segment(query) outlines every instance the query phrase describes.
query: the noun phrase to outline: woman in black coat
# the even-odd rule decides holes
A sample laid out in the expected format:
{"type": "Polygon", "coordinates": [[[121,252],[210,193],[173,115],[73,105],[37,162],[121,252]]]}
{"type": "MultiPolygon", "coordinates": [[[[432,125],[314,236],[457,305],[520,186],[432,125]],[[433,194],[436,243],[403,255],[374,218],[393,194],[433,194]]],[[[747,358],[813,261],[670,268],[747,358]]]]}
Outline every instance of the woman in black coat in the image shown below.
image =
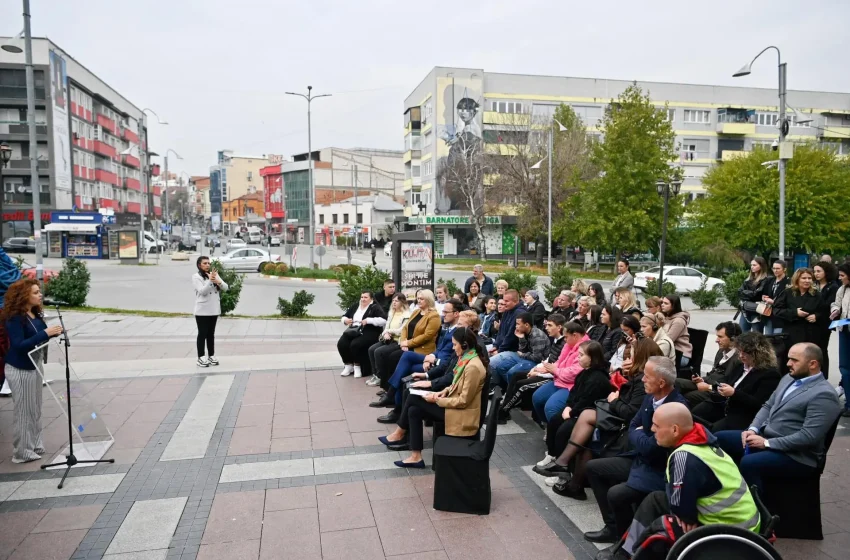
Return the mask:
{"type": "Polygon", "coordinates": [[[590,318],[588,325],[586,327],[586,335],[592,340],[601,343],[609,328],[601,322],[602,307],[596,305],[592,305],[589,312],[590,318]]]}
{"type": "Polygon", "coordinates": [[[736,337],[735,344],[740,361],[726,376],[724,380],[713,387],[711,399],[696,405],[692,411],[694,416],[711,423],[712,432],[727,430],[743,430],[747,429],[762,406],[774,392],[780,380],[776,355],[770,341],[762,334],[751,331],[736,337]]]}
{"type": "MultiPolygon", "coordinates": [[[[818,290],[821,297],[827,307],[835,302],[837,292],[840,286],[838,279],[838,270],[836,266],[830,262],[820,261],[813,266],[813,273],[815,286],[818,290]]],[[[829,368],[829,361],[825,350],[828,346],[830,336],[832,331],[827,328],[826,333],[826,340],[824,344],[824,360],[822,368],[826,375],[829,368]]]]}
{"type": "Polygon", "coordinates": [[[601,306],[605,306],[606,302],[605,294],[601,284],[599,283],[592,283],[588,288],[588,293],[587,295],[594,299],[597,305],[601,306]]]}
{"type": "Polygon", "coordinates": [[[340,375],[347,376],[353,373],[356,378],[372,375],[368,349],[376,343],[386,323],[387,313],[373,298],[371,292],[363,291],[358,302],[351,306],[341,318],[341,322],[347,327],[339,339],[337,345],[338,352],[344,364],[344,368],[340,375]]]}
{"type": "Polygon", "coordinates": [[[750,274],[738,291],[741,312],[740,319],[740,325],[743,333],[754,329],[758,332],[763,332],[764,327],[761,316],[756,311],[757,304],[762,303],[762,298],[769,283],[768,269],[766,260],[761,257],[755,257],[750,264],[750,274]]]}
{"type": "Polygon", "coordinates": [[[606,362],[610,363],[611,359],[616,353],[622,338],[624,336],[620,324],[622,320],[622,314],[619,309],[609,304],[605,304],[601,314],[601,323],[607,327],[607,331],[601,341],[606,362]]]}
{"type": "Polygon", "coordinates": [[[824,361],[822,368],[824,378],[828,376],[828,360],[827,347],[829,336],[829,303],[824,300],[814,287],[814,276],[812,270],[808,268],[800,268],[794,273],[789,286],[779,297],[774,304],[774,314],[778,315],[785,323],[783,334],[787,334],[789,347],[797,343],[806,342],[816,344],[823,351],[824,361]]]}

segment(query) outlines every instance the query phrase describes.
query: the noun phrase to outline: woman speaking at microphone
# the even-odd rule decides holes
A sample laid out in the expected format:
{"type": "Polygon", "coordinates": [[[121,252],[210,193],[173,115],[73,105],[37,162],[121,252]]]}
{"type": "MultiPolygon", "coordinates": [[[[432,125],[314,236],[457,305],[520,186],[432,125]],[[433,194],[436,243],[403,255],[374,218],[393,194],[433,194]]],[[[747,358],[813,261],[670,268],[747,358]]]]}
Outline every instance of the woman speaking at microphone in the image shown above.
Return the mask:
{"type": "MultiPolygon", "coordinates": [[[[42,294],[38,283],[35,279],[24,278],[13,283],[5,294],[2,317],[10,344],[5,357],[5,374],[10,386],[14,407],[14,442],[13,463],[24,463],[40,459],[43,451],[41,416],[42,412],[42,383],[33,361],[30,357],[30,352],[53,337],[60,335],[63,329],[59,325],[48,327],[43,319],[42,302],[42,294]]],[[[33,358],[40,359],[41,355],[33,358]]]]}

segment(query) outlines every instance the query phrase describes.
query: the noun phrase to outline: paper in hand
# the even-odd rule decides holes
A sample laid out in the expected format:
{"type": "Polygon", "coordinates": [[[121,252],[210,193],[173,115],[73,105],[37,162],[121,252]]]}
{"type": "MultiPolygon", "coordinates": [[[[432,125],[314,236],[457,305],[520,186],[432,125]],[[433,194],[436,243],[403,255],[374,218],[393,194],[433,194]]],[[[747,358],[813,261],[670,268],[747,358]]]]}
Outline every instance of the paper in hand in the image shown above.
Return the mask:
{"type": "Polygon", "coordinates": [[[423,397],[428,394],[432,393],[432,391],[430,391],[422,389],[411,388],[408,392],[412,395],[417,395],[423,397]]]}
{"type": "Polygon", "coordinates": [[[846,318],[848,319],[843,319],[835,320],[830,323],[829,328],[831,330],[837,329],[844,326],[850,325],[850,318],[846,318]]]}

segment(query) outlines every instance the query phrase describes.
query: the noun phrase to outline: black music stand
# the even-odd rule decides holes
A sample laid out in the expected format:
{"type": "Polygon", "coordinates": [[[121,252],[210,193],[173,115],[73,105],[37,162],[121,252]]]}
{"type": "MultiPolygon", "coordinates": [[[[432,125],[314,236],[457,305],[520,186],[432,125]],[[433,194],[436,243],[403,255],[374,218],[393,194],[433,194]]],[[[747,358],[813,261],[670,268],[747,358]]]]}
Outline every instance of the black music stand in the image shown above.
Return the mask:
{"type": "Polygon", "coordinates": [[[66,468],[58,487],[59,489],[63,488],[65,480],[73,466],[80,464],[114,463],[114,459],[84,460],[78,460],[74,454],[73,433],[70,369],[69,354],[68,350],[70,343],[61,313],[58,305],[55,306],[63,331],[62,334],[62,344],[64,345],[65,361],[65,372],[66,386],[68,433],[69,449],[65,461],[55,463],[47,465],[42,465],[40,469],[45,469],[56,466],[65,466],[66,468]]]}

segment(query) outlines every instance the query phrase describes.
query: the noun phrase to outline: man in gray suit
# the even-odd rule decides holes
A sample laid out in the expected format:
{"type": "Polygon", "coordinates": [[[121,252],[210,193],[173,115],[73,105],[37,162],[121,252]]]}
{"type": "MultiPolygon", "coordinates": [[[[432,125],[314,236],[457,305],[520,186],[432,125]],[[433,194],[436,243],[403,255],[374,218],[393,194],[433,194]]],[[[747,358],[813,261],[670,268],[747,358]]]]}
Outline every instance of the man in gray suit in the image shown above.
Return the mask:
{"type": "Polygon", "coordinates": [[[839,416],[840,406],[835,390],[821,373],[822,351],[812,343],[798,343],[789,350],[788,365],[790,373],[781,380],[776,390],[762,407],[747,430],[743,431],[734,430],[722,431],[716,434],[720,447],[738,463],[741,473],[749,485],[755,485],[762,489],[761,476],[805,477],[817,474],[818,462],[824,451],[824,441],[827,433],[839,416]]]}

